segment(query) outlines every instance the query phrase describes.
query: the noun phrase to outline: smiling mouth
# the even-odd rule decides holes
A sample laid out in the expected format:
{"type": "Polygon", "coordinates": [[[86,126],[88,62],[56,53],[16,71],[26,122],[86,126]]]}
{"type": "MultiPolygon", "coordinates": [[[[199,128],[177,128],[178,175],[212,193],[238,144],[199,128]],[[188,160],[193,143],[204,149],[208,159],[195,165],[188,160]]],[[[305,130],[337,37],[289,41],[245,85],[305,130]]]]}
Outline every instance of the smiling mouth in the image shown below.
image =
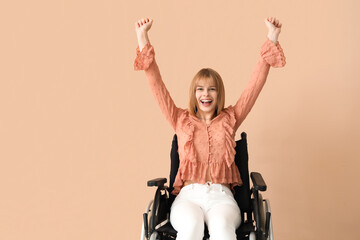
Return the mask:
{"type": "Polygon", "coordinates": [[[212,101],[213,100],[200,100],[200,101],[204,107],[205,105],[206,107],[211,105],[212,101]]]}

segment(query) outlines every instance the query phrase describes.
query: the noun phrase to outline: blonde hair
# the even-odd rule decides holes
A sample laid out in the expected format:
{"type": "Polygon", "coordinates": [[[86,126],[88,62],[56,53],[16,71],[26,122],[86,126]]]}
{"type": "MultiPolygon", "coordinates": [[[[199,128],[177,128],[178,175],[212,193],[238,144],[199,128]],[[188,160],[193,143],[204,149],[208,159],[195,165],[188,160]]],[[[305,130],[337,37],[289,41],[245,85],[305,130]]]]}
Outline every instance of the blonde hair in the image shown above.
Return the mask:
{"type": "Polygon", "coordinates": [[[223,82],[221,76],[214,70],[210,68],[203,68],[195,75],[190,85],[189,96],[189,111],[191,115],[196,116],[197,110],[197,102],[195,94],[197,85],[199,80],[202,79],[212,79],[214,80],[216,89],[218,94],[217,97],[217,104],[215,112],[213,117],[217,116],[224,109],[225,99],[225,91],[223,82]]]}

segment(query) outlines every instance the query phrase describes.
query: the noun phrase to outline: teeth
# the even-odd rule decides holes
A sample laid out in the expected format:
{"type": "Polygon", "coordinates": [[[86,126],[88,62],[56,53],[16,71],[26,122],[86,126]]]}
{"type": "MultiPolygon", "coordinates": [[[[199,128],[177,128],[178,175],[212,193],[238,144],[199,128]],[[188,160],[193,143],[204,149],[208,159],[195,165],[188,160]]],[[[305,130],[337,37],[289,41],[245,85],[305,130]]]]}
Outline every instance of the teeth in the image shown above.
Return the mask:
{"type": "Polygon", "coordinates": [[[201,100],[201,102],[205,103],[210,102],[212,102],[212,100],[201,100]]]}

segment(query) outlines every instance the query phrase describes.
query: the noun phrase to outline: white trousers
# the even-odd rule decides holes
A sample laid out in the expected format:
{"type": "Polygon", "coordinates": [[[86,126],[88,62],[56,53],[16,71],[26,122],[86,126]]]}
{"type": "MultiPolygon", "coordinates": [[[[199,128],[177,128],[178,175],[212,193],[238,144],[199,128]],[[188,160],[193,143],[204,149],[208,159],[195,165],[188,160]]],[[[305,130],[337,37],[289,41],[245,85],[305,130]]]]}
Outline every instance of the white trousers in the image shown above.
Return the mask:
{"type": "Polygon", "coordinates": [[[213,184],[209,183],[203,184],[194,183],[183,187],[178,195],[175,199],[172,205],[170,215],[170,221],[175,230],[177,230],[177,240],[202,240],[204,235],[204,221],[207,225],[210,236],[210,240],[236,240],[236,230],[239,226],[241,222],[240,210],[236,202],[230,189],[220,184],[213,184]]]}

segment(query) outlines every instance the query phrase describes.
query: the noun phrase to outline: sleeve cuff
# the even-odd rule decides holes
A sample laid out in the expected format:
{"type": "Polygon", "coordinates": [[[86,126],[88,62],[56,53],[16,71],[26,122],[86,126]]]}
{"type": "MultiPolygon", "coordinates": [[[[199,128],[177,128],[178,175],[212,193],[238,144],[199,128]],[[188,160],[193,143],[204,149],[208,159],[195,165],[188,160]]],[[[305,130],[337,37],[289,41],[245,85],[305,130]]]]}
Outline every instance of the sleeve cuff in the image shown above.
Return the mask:
{"type": "Polygon", "coordinates": [[[134,70],[147,70],[153,61],[154,59],[155,54],[154,51],[153,46],[148,42],[144,47],[140,53],[139,46],[138,46],[136,50],[136,57],[134,63],[134,70]]]}
{"type": "Polygon", "coordinates": [[[270,66],[275,67],[281,67],[285,66],[286,62],[286,58],[285,57],[282,49],[278,41],[275,45],[268,37],[267,39],[261,48],[261,56],[270,66]]]}

